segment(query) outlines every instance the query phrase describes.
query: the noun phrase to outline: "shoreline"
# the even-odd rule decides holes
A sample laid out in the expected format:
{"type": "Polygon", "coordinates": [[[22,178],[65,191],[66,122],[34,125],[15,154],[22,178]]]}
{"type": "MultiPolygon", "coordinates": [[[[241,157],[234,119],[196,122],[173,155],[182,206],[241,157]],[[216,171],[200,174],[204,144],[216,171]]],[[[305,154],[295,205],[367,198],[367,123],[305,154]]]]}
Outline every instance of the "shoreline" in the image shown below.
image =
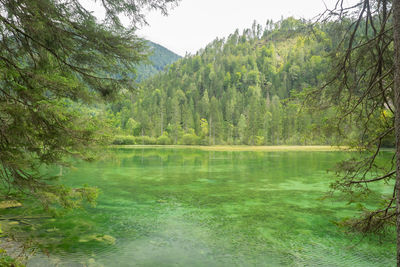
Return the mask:
{"type": "Polygon", "coordinates": [[[219,145],[211,146],[189,145],[111,145],[110,148],[119,148],[142,149],[146,148],[149,149],[153,148],[160,149],[194,149],[206,151],[232,151],[265,152],[273,152],[296,151],[306,151],[315,152],[319,151],[323,152],[336,151],[348,151],[352,150],[348,147],[344,146],[314,145],[306,146],[293,145],[293,146],[288,145],[274,146],[256,146],[234,145],[219,145]]]}

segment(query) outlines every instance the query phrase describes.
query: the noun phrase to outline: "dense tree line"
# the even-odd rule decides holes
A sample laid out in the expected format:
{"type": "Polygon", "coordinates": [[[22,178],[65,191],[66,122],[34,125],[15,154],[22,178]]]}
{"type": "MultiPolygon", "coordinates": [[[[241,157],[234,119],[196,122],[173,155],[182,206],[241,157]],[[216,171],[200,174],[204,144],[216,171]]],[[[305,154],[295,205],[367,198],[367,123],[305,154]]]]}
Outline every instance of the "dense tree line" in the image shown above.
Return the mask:
{"type": "MultiPolygon", "coordinates": [[[[336,28],[335,24],[319,24],[311,26],[309,22],[289,18],[275,23],[269,20],[264,27],[254,22],[251,29],[246,29],[241,33],[237,30],[227,38],[215,40],[205,48],[194,55],[189,55],[169,66],[167,70],[143,82],[136,94],[124,94],[116,104],[109,107],[109,116],[113,124],[122,134],[136,136],[136,138],[116,138],[115,143],[204,144],[236,144],[261,145],[302,144],[300,145],[338,143],[325,121],[334,116],[334,107],[329,107],[322,111],[314,112],[304,106],[299,96],[306,91],[321,87],[330,66],[330,54],[337,45],[341,33],[336,28]]],[[[348,133],[356,134],[356,128],[349,125],[348,133]]]]}

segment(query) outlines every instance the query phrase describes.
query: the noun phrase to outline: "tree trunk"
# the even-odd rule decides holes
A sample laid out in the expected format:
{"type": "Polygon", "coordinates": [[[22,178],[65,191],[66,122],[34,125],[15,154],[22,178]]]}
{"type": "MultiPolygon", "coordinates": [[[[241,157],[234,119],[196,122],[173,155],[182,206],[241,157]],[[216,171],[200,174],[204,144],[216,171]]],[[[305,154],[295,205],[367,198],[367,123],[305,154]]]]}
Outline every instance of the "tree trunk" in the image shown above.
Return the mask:
{"type": "Polygon", "coordinates": [[[215,123],[214,125],[213,138],[213,145],[215,145],[215,123]]]}
{"type": "Polygon", "coordinates": [[[210,116],[209,132],[209,143],[211,146],[212,138],[212,116],[210,116]]]}
{"type": "Polygon", "coordinates": [[[163,113],[162,104],[160,110],[161,108],[161,117],[160,128],[161,132],[160,130],[161,134],[162,137],[163,133],[163,113]]]}
{"type": "Polygon", "coordinates": [[[395,187],[396,201],[396,216],[397,238],[397,266],[400,267],[400,0],[393,0],[393,17],[394,23],[393,27],[394,41],[394,87],[393,89],[395,98],[394,102],[395,110],[395,123],[396,145],[396,183],[395,187]]]}

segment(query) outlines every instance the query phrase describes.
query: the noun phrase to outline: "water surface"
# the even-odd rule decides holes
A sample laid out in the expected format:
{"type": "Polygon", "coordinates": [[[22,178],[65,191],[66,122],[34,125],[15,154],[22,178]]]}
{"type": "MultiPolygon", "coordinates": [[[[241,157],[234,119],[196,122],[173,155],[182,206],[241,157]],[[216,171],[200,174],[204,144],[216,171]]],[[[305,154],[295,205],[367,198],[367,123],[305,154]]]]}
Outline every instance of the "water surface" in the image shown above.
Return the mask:
{"type": "MultiPolygon", "coordinates": [[[[333,176],[327,172],[337,161],[350,157],[349,153],[341,152],[216,152],[191,149],[166,149],[142,148],[137,149],[117,149],[112,152],[113,156],[101,161],[92,163],[77,162],[74,168],[63,172],[63,182],[71,186],[85,184],[98,186],[101,191],[97,207],[73,212],[63,217],[46,221],[35,233],[46,241],[51,257],[37,256],[30,261],[28,266],[52,265],[57,266],[395,266],[395,247],[394,236],[364,236],[347,233],[333,223],[346,217],[350,217],[357,213],[356,206],[348,205],[341,195],[323,200],[333,176]]],[[[381,185],[375,194],[378,199],[382,193],[390,193],[390,185],[381,185]]]]}

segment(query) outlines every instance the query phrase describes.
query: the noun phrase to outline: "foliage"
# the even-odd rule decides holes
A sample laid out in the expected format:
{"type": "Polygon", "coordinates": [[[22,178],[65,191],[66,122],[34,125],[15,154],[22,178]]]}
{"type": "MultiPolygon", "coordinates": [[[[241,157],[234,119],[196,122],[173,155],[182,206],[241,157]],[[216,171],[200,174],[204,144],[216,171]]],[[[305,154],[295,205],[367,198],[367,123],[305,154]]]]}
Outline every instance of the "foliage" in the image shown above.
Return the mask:
{"type": "Polygon", "coordinates": [[[182,137],[180,141],[181,144],[186,145],[197,145],[201,144],[201,140],[200,137],[199,137],[193,133],[185,133],[182,137]]]}
{"type": "MultiPolygon", "coordinates": [[[[139,91],[133,95],[124,95],[119,101],[108,108],[109,116],[117,119],[115,124],[123,130],[130,132],[128,122],[131,118],[139,124],[133,134],[137,136],[144,135],[158,138],[166,131],[174,144],[192,143],[209,145],[216,144],[277,145],[287,144],[298,145],[325,144],[343,144],[344,140],[338,142],[331,130],[326,128],[326,120],[334,114],[330,109],[320,112],[311,112],[302,105],[301,93],[322,86],[330,61],[328,56],[336,40],[336,36],[331,34],[335,26],[321,24],[311,32],[311,24],[305,21],[289,18],[276,23],[268,22],[265,28],[255,24],[253,28],[244,30],[242,34],[237,31],[225,39],[217,39],[194,55],[189,55],[169,66],[167,71],[142,82],[139,91]]],[[[358,130],[352,128],[350,132],[358,130]]]]}
{"type": "MultiPolygon", "coordinates": [[[[26,266],[22,264],[7,254],[7,251],[2,248],[0,248],[0,266],[9,267],[23,267],[26,266]]],[[[3,235],[3,232],[0,227],[0,237],[4,236],[3,235]]]]}
{"type": "MultiPolygon", "coordinates": [[[[350,159],[342,162],[337,166],[338,180],[331,185],[332,189],[344,192],[349,196],[351,202],[358,202],[360,206],[373,193],[373,184],[384,182],[394,185],[395,169],[399,162],[394,154],[392,162],[379,162],[380,149],[386,146],[395,147],[395,116],[399,109],[396,105],[396,93],[399,89],[394,82],[394,53],[395,49],[394,36],[395,28],[393,23],[394,15],[396,11],[391,1],[376,1],[364,0],[358,2],[354,7],[344,8],[338,0],[335,10],[329,11],[321,16],[321,20],[326,24],[332,25],[332,19],[337,21],[332,29],[333,34],[338,36],[335,50],[330,54],[331,67],[325,86],[309,91],[309,104],[320,110],[320,107],[334,106],[335,117],[330,121],[338,131],[340,137],[346,136],[352,149],[360,151],[359,157],[350,159]]],[[[347,224],[355,229],[367,232],[376,232],[385,230],[385,226],[393,226],[396,215],[396,197],[400,193],[393,185],[393,191],[388,194],[382,194],[382,202],[377,210],[363,209],[361,218],[348,220],[347,224]]],[[[398,252],[398,266],[400,266],[400,246],[398,252]]],[[[400,229],[398,224],[398,240],[400,240],[400,229]]],[[[399,142],[397,137],[397,147],[399,142]]]]}
{"type": "Polygon", "coordinates": [[[170,145],[172,144],[172,140],[168,137],[168,133],[166,132],[164,132],[163,135],[159,136],[156,141],[156,144],[159,145],[170,145]]]}
{"type": "Polygon", "coordinates": [[[20,263],[16,260],[8,255],[7,254],[3,249],[0,249],[0,266],[7,267],[22,267],[26,266],[20,263]]]}
{"type": "Polygon", "coordinates": [[[135,68],[140,61],[146,58],[147,49],[146,42],[138,38],[134,33],[137,24],[144,22],[143,12],[148,9],[158,9],[165,13],[168,7],[176,2],[171,0],[150,0],[137,2],[127,1],[105,0],[100,2],[106,12],[105,20],[100,22],[76,0],[69,1],[41,0],[23,0],[19,1],[7,0],[0,2],[0,165],[1,197],[5,198],[27,195],[33,196],[47,207],[54,201],[65,207],[73,207],[83,199],[91,200],[97,192],[87,188],[67,189],[54,183],[50,177],[43,177],[40,173],[40,167],[44,165],[67,165],[65,159],[71,155],[87,159],[92,158],[89,147],[103,142],[104,126],[101,122],[103,118],[98,105],[87,106],[105,99],[109,99],[122,89],[132,89],[134,85],[129,76],[135,72],[135,68]],[[128,28],[123,27],[118,18],[121,13],[132,19],[132,26],[128,28]]]}
{"type": "Polygon", "coordinates": [[[131,136],[114,136],[112,142],[110,142],[114,145],[134,145],[136,144],[136,140],[135,137],[131,136]]]}
{"type": "Polygon", "coordinates": [[[138,136],[140,137],[135,137],[135,144],[144,145],[155,145],[157,141],[157,139],[153,137],[145,136],[138,136]]]}

